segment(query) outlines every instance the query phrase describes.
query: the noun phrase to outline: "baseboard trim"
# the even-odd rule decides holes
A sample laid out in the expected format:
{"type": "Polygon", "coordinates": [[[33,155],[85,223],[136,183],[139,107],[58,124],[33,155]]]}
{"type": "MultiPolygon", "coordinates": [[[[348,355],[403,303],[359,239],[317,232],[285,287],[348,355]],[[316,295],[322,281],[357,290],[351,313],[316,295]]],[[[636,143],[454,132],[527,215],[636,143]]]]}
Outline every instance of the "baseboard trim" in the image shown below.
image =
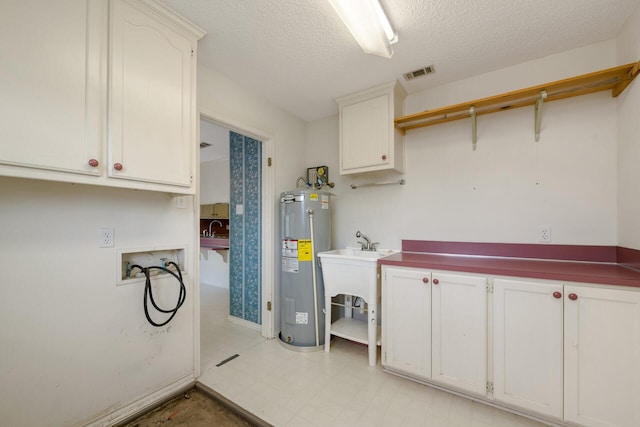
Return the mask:
{"type": "Polygon", "coordinates": [[[194,387],[195,379],[192,373],[169,384],[164,387],[149,394],[143,395],[117,408],[111,407],[95,416],[76,425],[86,427],[96,427],[119,426],[131,421],[141,415],[164,404],[164,403],[194,387]]]}
{"type": "Polygon", "coordinates": [[[232,322],[240,325],[257,331],[261,333],[262,331],[262,325],[258,324],[230,315],[226,318],[232,322]]]}

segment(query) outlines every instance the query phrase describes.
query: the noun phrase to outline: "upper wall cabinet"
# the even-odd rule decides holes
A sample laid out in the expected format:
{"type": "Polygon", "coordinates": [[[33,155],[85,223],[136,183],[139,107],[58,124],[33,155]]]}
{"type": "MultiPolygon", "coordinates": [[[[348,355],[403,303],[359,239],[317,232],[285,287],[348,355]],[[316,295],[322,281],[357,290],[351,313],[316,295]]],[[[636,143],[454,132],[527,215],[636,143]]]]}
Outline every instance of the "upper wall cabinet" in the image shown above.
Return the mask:
{"type": "Polygon", "coordinates": [[[388,170],[404,171],[404,143],[402,134],[394,126],[394,117],[403,115],[404,100],[407,94],[398,82],[394,81],[371,89],[340,98],[336,100],[339,106],[340,152],[340,174],[349,174],[388,170]]]}
{"type": "Polygon", "coordinates": [[[193,171],[195,164],[197,113],[195,100],[197,40],[204,36],[203,32],[159,3],[151,0],[80,0],[72,2],[38,2],[37,8],[31,2],[15,0],[3,8],[0,30],[3,57],[16,59],[0,63],[3,81],[0,87],[0,175],[188,194],[194,194],[193,171]]]}
{"type": "Polygon", "coordinates": [[[192,182],[195,150],[195,133],[192,123],[195,112],[195,60],[196,40],[143,1],[113,0],[111,4],[109,117],[108,132],[109,164],[107,170],[110,177],[190,187],[192,182]]]}
{"type": "Polygon", "coordinates": [[[101,82],[101,68],[105,54],[106,34],[105,5],[98,1],[78,1],[72,2],[50,1],[38,2],[13,0],[4,2],[0,16],[0,76],[0,174],[6,175],[5,170],[12,171],[17,175],[29,173],[29,168],[75,174],[99,175],[101,128],[103,89],[101,82]]]}

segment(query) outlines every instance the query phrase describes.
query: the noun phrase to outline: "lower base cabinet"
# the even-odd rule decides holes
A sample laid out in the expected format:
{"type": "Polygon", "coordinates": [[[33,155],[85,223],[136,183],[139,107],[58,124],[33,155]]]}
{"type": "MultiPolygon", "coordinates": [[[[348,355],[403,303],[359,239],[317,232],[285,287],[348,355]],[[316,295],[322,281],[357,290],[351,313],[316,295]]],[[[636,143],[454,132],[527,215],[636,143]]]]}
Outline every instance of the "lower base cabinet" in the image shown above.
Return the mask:
{"type": "Polygon", "coordinates": [[[565,322],[564,369],[565,387],[564,420],[587,426],[640,426],[640,292],[623,290],[573,286],[565,286],[564,316],[565,322]]]}
{"type": "Polygon", "coordinates": [[[474,394],[484,394],[486,389],[486,278],[482,277],[448,274],[408,268],[393,268],[382,266],[383,282],[382,325],[383,364],[387,367],[421,379],[435,382],[474,394]]]}
{"type": "Polygon", "coordinates": [[[599,427],[605,426],[640,427],[640,290],[587,284],[565,284],[525,279],[493,278],[382,265],[382,336],[383,366],[389,371],[475,397],[562,424],[599,427]]]}
{"type": "Polygon", "coordinates": [[[382,363],[387,367],[401,371],[420,379],[427,379],[431,377],[431,273],[427,271],[411,269],[393,268],[382,267],[382,273],[388,285],[383,293],[382,306],[382,313],[386,313],[382,318],[382,363]]]}
{"type": "Polygon", "coordinates": [[[494,279],[492,328],[493,332],[493,394],[494,400],[530,411],[561,419],[563,414],[563,286],[559,284],[549,284],[501,279],[494,279]]]}
{"type": "Polygon", "coordinates": [[[481,395],[486,395],[487,369],[487,346],[487,303],[486,278],[466,275],[457,275],[433,272],[432,280],[432,380],[468,392],[481,395]]]}

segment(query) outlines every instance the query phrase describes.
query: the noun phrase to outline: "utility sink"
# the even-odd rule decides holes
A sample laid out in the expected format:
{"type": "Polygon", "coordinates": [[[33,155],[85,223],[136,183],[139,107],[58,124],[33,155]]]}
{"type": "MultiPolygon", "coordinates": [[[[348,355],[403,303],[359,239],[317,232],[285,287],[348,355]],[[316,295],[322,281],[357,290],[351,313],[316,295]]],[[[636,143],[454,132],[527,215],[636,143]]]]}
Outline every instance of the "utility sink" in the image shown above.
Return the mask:
{"type": "Polygon", "coordinates": [[[325,297],[325,308],[327,312],[325,319],[325,351],[330,351],[330,334],[369,345],[369,366],[375,366],[377,362],[376,357],[376,347],[379,343],[377,323],[377,309],[380,296],[380,268],[377,263],[378,259],[397,253],[399,251],[382,249],[374,251],[364,251],[360,249],[346,248],[318,253],[322,269],[325,297]],[[330,309],[332,302],[331,298],[340,294],[358,296],[368,303],[367,321],[363,322],[344,317],[331,324],[330,309]]]}
{"type": "Polygon", "coordinates": [[[397,253],[397,250],[385,250],[367,251],[351,248],[343,248],[318,253],[322,269],[325,295],[334,296],[340,294],[353,295],[361,297],[375,305],[375,301],[369,301],[369,295],[380,287],[379,274],[380,268],[377,264],[378,259],[397,253]]]}
{"type": "Polygon", "coordinates": [[[317,256],[324,258],[340,259],[358,261],[376,261],[380,258],[391,255],[398,252],[397,250],[380,249],[373,251],[367,251],[355,248],[345,248],[341,249],[337,249],[329,251],[321,252],[317,256]]]}

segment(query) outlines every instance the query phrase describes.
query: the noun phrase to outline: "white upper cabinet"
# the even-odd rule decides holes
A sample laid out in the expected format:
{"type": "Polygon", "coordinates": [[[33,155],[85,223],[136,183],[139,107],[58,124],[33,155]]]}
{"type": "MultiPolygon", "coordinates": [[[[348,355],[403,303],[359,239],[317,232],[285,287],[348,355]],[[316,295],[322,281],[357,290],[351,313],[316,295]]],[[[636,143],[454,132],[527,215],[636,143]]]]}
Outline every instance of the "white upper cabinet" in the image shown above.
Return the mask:
{"type": "Polygon", "coordinates": [[[404,138],[394,126],[394,118],[403,114],[406,93],[399,82],[395,81],[371,89],[337,99],[339,106],[340,162],[340,174],[348,174],[377,171],[390,170],[404,172],[404,138]]]}
{"type": "Polygon", "coordinates": [[[494,400],[560,419],[563,415],[563,285],[518,280],[494,279],[493,318],[493,370],[494,400]]]}
{"type": "Polygon", "coordinates": [[[564,343],[565,359],[564,365],[565,377],[565,404],[564,408],[565,420],[587,426],[640,426],[640,292],[622,290],[572,286],[565,286],[565,301],[564,305],[565,333],[564,343]]]}
{"type": "Polygon", "coordinates": [[[106,52],[106,3],[99,1],[59,1],[3,0],[0,17],[0,175],[30,176],[46,170],[77,174],[100,175],[101,152],[100,152],[103,87],[101,80],[101,69],[106,52]]]}
{"type": "Polygon", "coordinates": [[[487,281],[486,277],[446,274],[433,272],[432,277],[432,380],[480,395],[486,395],[487,371],[486,367],[487,353],[487,281]]]}
{"type": "Polygon", "coordinates": [[[111,4],[110,57],[110,84],[108,138],[109,159],[108,172],[110,177],[190,187],[192,183],[196,144],[194,121],[196,108],[194,102],[195,96],[196,40],[173,23],[157,15],[156,10],[147,8],[145,2],[113,0],[111,4]]]}
{"type": "Polygon", "coordinates": [[[196,69],[197,40],[205,35],[202,31],[158,2],[150,0],[87,0],[61,1],[5,0],[2,5],[0,19],[0,175],[188,194],[194,194],[193,173],[197,146],[196,69]]]}

